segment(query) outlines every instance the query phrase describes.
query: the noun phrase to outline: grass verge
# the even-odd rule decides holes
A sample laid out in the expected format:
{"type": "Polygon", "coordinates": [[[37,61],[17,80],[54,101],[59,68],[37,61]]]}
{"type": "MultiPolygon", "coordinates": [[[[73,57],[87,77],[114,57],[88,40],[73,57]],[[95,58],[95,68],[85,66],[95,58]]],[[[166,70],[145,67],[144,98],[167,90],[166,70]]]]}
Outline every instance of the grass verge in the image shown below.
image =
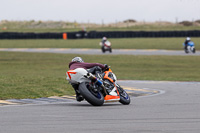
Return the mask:
{"type": "MultiPolygon", "coordinates": [[[[79,39],[75,40],[49,39],[40,40],[38,39],[31,40],[27,39],[29,40],[1,40],[0,43],[0,48],[95,48],[99,49],[100,48],[99,43],[102,39],[79,39]]],[[[123,39],[108,39],[111,41],[113,50],[114,49],[157,49],[176,50],[183,50],[183,46],[182,43],[184,42],[185,38],[125,38],[123,39]]],[[[198,42],[200,42],[200,38],[192,38],[192,40],[197,45],[195,46],[197,50],[200,49],[198,42]]]]}
{"type": "Polygon", "coordinates": [[[122,55],[86,55],[64,54],[38,53],[31,53],[9,52],[0,52],[0,99],[25,98],[31,98],[46,97],[50,96],[55,95],[59,96],[69,94],[67,95],[75,94],[71,86],[65,79],[65,73],[68,69],[68,64],[74,56],[81,56],[87,62],[97,62],[110,65],[114,73],[117,75],[118,79],[135,80],[160,80],[183,81],[200,81],[200,72],[199,68],[200,64],[200,56],[144,56],[122,55]]]}
{"type": "Polygon", "coordinates": [[[1,23],[0,22],[0,27],[2,27],[2,29],[0,29],[0,31],[5,32],[53,32],[72,32],[79,31],[83,30],[83,26],[88,31],[175,31],[194,30],[199,30],[200,28],[199,24],[198,23],[194,23],[190,25],[185,26],[181,24],[177,24],[161,22],[151,23],[146,22],[128,23],[122,23],[104,24],[106,25],[98,24],[93,24],[85,23],[85,24],[65,22],[56,22],[34,21],[24,22],[20,21],[16,22],[9,21],[5,22],[1,23]]]}

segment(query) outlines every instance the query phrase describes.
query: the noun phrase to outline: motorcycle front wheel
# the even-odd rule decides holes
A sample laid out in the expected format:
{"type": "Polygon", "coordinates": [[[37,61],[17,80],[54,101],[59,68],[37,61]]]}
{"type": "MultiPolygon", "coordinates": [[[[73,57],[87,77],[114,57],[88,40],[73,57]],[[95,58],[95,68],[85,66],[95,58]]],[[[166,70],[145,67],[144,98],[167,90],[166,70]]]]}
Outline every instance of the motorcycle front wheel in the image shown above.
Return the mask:
{"type": "Polygon", "coordinates": [[[125,105],[131,104],[130,103],[130,97],[129,96],[123,88],[119,87],[118,89],[120,96],[120,101],[119,102],[125,105]]]}
{"type": "Polygon", "coordinates": [[[85,99],[85,100],[91,104],[91,105],[96,106],[102,106],[104,103],[104,97],[102,93],[98,91],[94,91],[94,90],[89,88],[91,87],[90,84],[88,82],[84,82],[79,85],[79,90],[81,94],[85,99]]]}
{"type": "Polygon", "coordinates": [[[194,54],[196,50],[195,49],[194,47],[192,51],[194,54]]]}
{"type": "Polygon", "coordinates": [[[103,53],[105,53],[105,50],[103,46],[102,48],[101,48],[103,53]]]}
{"type": "Polygon", "coordinates": [[[112,49],[110,48],[109,52],[110,50],[110,53],[112,53],[112,49]]]}

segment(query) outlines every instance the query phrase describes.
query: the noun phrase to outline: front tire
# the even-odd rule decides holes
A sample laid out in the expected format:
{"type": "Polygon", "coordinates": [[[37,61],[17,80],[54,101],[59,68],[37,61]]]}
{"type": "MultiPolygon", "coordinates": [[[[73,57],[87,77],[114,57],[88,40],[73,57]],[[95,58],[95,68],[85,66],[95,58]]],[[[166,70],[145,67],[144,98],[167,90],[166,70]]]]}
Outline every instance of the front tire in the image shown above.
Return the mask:
{"type": "Polygon", "coordinates": [[[120,101],[119,102],[125,105],[129,105],[130,103],[130,97],[129,96],[123,88],[119,87],[118,86],[118,90],[120,95],[120,101]]]}
{"type": "Polygon", "coordinates": [[[185,53],[189,53],[190,52],[186,49],[185,48],[185,53]]]}
{"type": "Polygon", "coordinates": [[[195,53],[196,51],[194,47],[192,52],[195,53]]]}
{"type": "Polygon", "coordinates": [[[104,97],[102,93],[98,91],[96,91],[96,92],[91,89],[87,89],[89,88],[89,83],[85,82],[81,83],[79,86],[79,90],[81,94],[85,99],[85,100],[91,104],[91,105],[96,106],[102,106],[104,103],[104,97]]]}
{"type": "Polygon", "coordinates": [[[102,48],[102,52],[105,53],[105,50],[103,46],[102,48]]]}

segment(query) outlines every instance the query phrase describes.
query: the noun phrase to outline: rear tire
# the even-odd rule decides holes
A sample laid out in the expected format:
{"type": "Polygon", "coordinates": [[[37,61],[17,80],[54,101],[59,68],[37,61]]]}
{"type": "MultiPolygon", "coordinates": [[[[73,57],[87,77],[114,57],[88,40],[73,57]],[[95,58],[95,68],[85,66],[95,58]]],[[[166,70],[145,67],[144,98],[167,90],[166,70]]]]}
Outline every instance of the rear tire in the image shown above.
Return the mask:
{"type": "Polygon", "coordinates": [[[79,90],[81,94],[85,99],[85,100],[91,104],[91,105],[96,106],[102,106],[104,103],[104,97],[102,93],[98,91],[96,92],[93,91],[88,89],[87,86],[87,84],[90,85],[86,82],[84,82],[79,85],[79,90]]]}

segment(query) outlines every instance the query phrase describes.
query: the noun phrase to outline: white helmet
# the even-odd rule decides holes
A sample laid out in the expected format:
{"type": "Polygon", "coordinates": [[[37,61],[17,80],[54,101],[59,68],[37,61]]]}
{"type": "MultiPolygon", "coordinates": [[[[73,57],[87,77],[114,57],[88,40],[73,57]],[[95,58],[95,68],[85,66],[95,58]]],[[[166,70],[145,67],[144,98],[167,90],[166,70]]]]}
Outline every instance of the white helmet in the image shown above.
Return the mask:
{"type": "Polygon", "coordinates": [[[108,39],[105,37],[103,37],[102,40],[106,41],[108,39]]]}
{"type": "Polygon", "coordinates": [[[76,57],[72,59],[72,62],[84,62],[82,58],[80,57],[76,57]]]}
{"type": "Polygon", "coordinates": [[[186,40],[189,41],[190,41],[190,37],[187,37],[186,40]]]}

